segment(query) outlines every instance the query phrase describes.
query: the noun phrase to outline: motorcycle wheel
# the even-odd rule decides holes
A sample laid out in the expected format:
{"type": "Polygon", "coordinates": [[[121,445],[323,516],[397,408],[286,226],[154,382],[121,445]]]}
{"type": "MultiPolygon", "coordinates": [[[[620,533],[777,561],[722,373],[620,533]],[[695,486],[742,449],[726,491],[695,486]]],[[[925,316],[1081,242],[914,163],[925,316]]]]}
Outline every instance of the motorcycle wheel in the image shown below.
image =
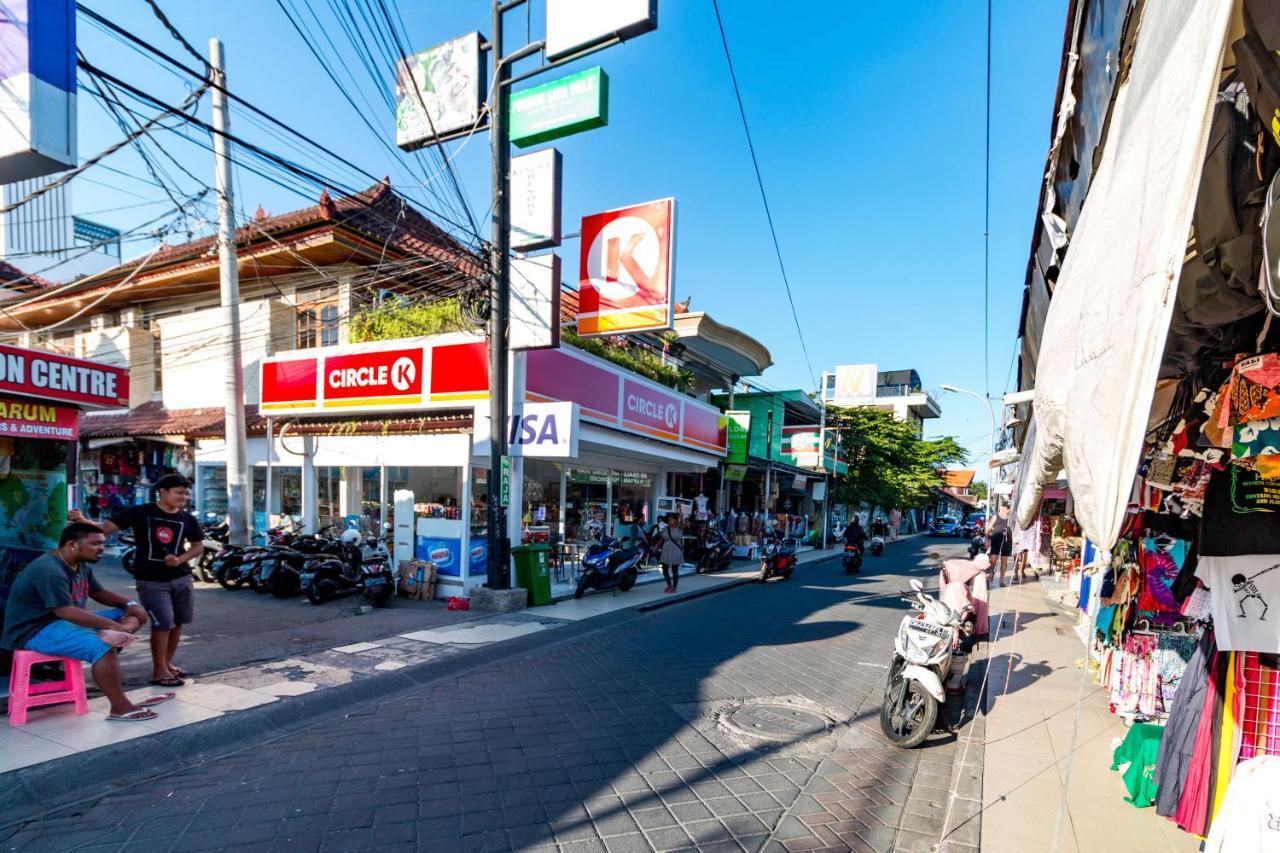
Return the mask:
{"type": "Polygon", "coordinates": [[[618,589],[623,592],[626,592],[633,588],[637,579],[637,573],[633,570],[629,570],[621,576],[618,585],[618,589]]]}
{"type": "Polygon", "coordinates": [[[768,568],[766,565],[762,565],[758,579],[758,582],[763,583],[768,581],[771,576],[768,568]]]}
{"type": "Polygon", "coordinates": [[[240,566],[227,566],[225,565],[218,570],[216,577],[217,582],[224,588],[232,591],[237,590],[242,587],[245,582],[245,578],[240,566]]]}
{"type": "Polygon", "coordinates": [[[291,573],[278,571],[273,574],[269,585],[271,594],[275,597],[283,599],[291,597],[298,592],[297,582],[292,579],[291,573]]]}
{"type": "Polygon", "coordinates": [[[898,747],[908,749],[919,746],[933,730],[938,714],[938,702],[917,681],[904,679],[899,668],[890,671],[880,717],[881,729],[885,736],[898,747]]]}
{"type": "Polygon", "coordinates": [[[216,575],[212,570],[213,556],[207,552],[201,556],[197,564],[195,574],[197,579],[208,584],[217,581],[216,575]]]}
{"type": "Polygon", "coordinates": [[[329,596],[329,583],[325,581],[309,583],[304,591],[306,599],[312,604],[318,606],[325,602],[329,596]]]}
{"type": "Polygon", "coordinates": [[[130,577],[135,576],[135,553],[131,550],[125,552],[122,556],[122,567],[130,577]]]}
{"type": "Polygon", "coordinates": [[[250,587],[255,593],[262,594],[266,594],[270,592],[270,580],[269,576],[264,579],[262,575],[262,568],[260,564],[250,571],[248,581],[250,587]]]}
{"type": "Polygon", "coordinates": [[[581,599],[585,593],[591,586],[590,578],[588,575],[584,574],[579,580],[574,593],[574,599],[581,599]]]}

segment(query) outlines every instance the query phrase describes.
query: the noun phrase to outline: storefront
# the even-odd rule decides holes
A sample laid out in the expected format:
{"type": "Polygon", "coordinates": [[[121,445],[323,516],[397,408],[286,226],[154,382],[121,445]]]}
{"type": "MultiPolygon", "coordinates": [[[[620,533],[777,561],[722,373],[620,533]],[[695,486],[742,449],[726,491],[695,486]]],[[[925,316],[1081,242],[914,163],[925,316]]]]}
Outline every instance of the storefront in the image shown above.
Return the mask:
{"type": "MultiPolygon", "coordinates": [[[[311,530],[333,521],[374,527],[384,519],[394,524],[394,559],[419,558],[435,561],[441,578],[438,595],[460,595],[487,580],[486,503],[491,488],[486,343],[473,335],[446,335],[292,353],[269,359],[263,363],[261,414],[272,420],[272,438],[250,435],[247,451],[256,476],[271,458],[271,502],[259,511],[278,515],[285,495],[276,472],[297,470],[301,523],[311,530]],[[375,434],[352,435],[351,419],[375,434]],[[412,522],[402,517],[401,507],[411,507],[412,522]]],[[[582,553],[598,532],[625,539],[647,528],[671,499],[671,474],[701,474],[717,465],[724,452],[724,432],[719,410],[585,353],[562,348],[516,355],[512,370],[525,398],[512,449],[507,533],[512,543],[543,542],[553,547],[553,587],[559,595],[573,590],[582,553]]],[[[220,441],[201,441],[197,450],[197,469],[225,467],[225,448],[220,441]]]]}
{"type": "Polygon", "coordinates": [[[118,367],[0,344],[0,570],[0,580],[42,552],[56,546],[69,506],[74,506],[78,466],[77,445],[81,410],[128,405],[128,373],[118,367]]]}

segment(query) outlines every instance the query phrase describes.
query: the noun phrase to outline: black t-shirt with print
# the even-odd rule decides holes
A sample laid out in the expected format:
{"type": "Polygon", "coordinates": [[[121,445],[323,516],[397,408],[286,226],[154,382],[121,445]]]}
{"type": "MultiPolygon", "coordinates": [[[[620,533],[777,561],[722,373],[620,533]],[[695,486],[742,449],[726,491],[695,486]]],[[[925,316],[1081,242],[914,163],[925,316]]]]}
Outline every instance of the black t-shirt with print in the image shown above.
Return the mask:
{"type": "Polygon", "coordinates": [[[1231,556],[1280,553],[1280,480],[1266,480],[1251,470],[1235,465],[1227,465],[1225,469],[1213,472],[1206,490],[1199,542],[1199,556],[1231,556]]]}
{"type": "Polygon", "coordinates": [[[164,562],[165,556],[182,554],[193,544],[203,540],[204,534],[196,518],[187,511],[165,512],[155,502],[129,508],[110,519],[115,526],[133,531],[137,549],[135,564],[135,578],[139,580],[162,582],[178,579],[191,573],[190,564],[167,566],[164,562]]]}

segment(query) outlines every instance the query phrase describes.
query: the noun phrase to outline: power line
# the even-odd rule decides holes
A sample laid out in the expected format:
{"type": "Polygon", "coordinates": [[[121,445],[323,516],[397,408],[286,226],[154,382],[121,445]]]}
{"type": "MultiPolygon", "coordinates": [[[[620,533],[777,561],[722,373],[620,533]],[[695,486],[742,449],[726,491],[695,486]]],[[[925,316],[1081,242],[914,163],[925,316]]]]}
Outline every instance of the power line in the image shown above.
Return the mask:
{"type": "Polygon", "coordinates": [[[739,112],[741,119],[765,213],[789,304],[811,380],[817,387],[817,381],[796,309],[792,291],[786,271],[757,156],[755,150],[743,102],[717,0],[712,0],[713,7],[739,112]]]}

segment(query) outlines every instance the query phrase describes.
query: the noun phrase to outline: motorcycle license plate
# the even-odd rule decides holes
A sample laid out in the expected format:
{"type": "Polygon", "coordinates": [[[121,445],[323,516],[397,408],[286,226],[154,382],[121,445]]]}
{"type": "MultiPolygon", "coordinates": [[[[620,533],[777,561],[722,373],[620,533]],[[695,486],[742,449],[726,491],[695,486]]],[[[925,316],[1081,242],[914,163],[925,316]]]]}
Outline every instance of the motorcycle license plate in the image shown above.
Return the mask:
{"type": "Polygon", "coordinates": [[[944,638],[949,636],[950,632],[947,628],[922,620],[913,620],[909,626],[910,630],[937,638],[944,638]]]}
{"type": "Polygon", "coordinates": [[[299,584],[304,587],[310,584],[314,578],[314,573],[304,572],[299,577],[299,584]]]}

